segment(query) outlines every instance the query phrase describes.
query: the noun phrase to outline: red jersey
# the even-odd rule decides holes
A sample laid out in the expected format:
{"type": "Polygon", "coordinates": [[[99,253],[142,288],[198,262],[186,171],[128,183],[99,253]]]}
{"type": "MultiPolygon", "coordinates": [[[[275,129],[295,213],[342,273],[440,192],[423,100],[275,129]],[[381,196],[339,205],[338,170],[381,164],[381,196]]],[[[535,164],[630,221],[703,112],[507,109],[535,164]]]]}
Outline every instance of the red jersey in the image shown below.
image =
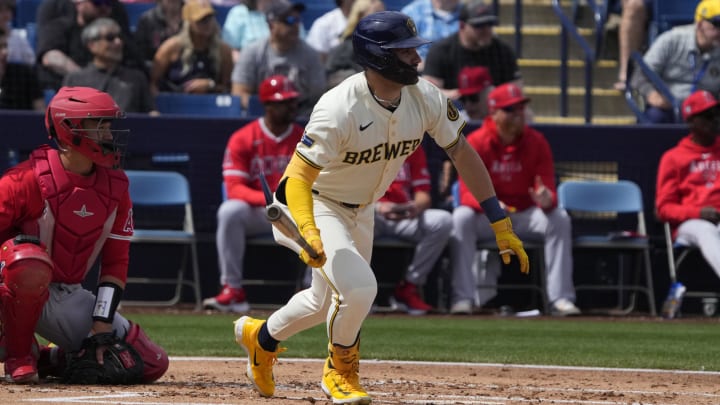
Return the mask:
{"type": "Polygon", "coordinates": [[[720,138],[716,139],[714,145],[706,147],[694,143],[689,135],[680,140],[679,144],[665,152],[661,158],[659,165],[656,188],[656,208],[658,217],[662,220],[668,222],[675,227],[686,220],[700,217],[700,209],[705,206],[711,206],[720,210],[720,138]]]}
{"type": "MultiPolygon", "coordinates": [[[[513,144],[505,145],[500,140],[497,128],[491,117],[487,117],[484,121],[482,126],[468,135],[467,141],[478,153],[486,165],[498,199],[507,205],[520,211],[536,205],[529,193],[529,189],[535,186],[535,177],[539,175],[545,186],[551,191],[553,200],[552,209],[557,205],[556,186],[553,157],[549,144],[542,134],[526,125],[523,132],[513,144]]],[[[477,211],[481,211],[479,203],[472,195],[460,177],[459,181],[460,203],[473,208],[477,211]]]]}
{"type": "MultiPolygon", "coordinates": [[[[65,171],[63,173],[70,185],[58,183],[60,188],[68,186],[72,191],[68,198],[59,202],[62,215],[51,209],[52,204],[44,199],[32,164],[29,159],[8,170],[0,179],[0,241],[5,241],[21,233],[39,236],[48,248],[55,265],[52,282],[81,283],[97,258],[101,256],[101,276],[108,275],[126,281],[129,258],[129,241],[133,231],[132,210],[127,186],[122,193],[116,208],[109,213],[95,208],[101,199],[94,190],[98,178],[108,178],[97,173],[108,169],[99,167],[88,177],[65,171]],[[93,241],[81,241],[81,236],[76,236],[92,230],[84,229],[85,219],[101,214],[103,218],[91,218],[95,221],[105,222],[107,226],[93,241]],[[62,235],[62,239],[54,235],[62,235]]],[[[58,154],[56,150],[49,150],[47,155],[58,154]]]]}
{"type": "Polygon", "coordinates": [[[226,146],[223,163],[223,177],[227,190],[228,198],[243,200],[254,206],[266,206],[265,198],[260,180],[260,173],[264,172],[271,190],[275,190],[287,166],[304,131],[303,127],[294,123],[280,136],[274,135],[266,128],[263,117],[249,123],[233,133],[226,146]]]}
{"type": "Polygon", "coordinates": [[[379,201],[391,202],[401,204],[413,201],[415,193],[421,191],[430,192],[431,185],[429,172],[427,168],[426,156],[422,147],[420,147],[408,157],[395,178],[379,201]]]}

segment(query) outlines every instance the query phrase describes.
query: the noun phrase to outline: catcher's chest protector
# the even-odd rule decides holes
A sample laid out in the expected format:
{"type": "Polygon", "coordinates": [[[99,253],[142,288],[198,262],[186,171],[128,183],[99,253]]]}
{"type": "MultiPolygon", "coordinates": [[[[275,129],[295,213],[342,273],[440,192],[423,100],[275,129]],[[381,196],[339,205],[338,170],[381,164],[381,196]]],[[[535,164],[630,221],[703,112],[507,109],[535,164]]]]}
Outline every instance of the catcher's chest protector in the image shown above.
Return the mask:
{"type": "Polygon", "coordinates": [[[64,169],[57,151],[46,146],[31,153],[32,166],[47,207],[38,221],[40,237],[47,246],[50,254],[56,266],[53,280],[72,284],[81,282],[95,260],[111,229],[120,199],[128,186],[128,181],[122,172],[113,171],[96,165],[94,173],[86,178],[72,179],[64,169]]]}

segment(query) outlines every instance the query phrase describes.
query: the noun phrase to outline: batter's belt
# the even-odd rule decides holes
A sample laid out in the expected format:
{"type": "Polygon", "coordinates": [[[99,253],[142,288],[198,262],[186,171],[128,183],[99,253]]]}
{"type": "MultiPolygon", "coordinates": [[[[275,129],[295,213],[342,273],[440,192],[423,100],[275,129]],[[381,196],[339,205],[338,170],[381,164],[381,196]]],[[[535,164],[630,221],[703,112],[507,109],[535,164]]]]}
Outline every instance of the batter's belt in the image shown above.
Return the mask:
{"type": "MultiPolygon", "coordinates": [[[[369,204],[357,204],[344,202],[335,200],[327,197],[323,195],[323,198],[350,209],[356,209],[363,208],[369,204]]],[[[314,189],[311,189],[312,193],[316,195],[320,195],[320,192],[314,189]]]]}

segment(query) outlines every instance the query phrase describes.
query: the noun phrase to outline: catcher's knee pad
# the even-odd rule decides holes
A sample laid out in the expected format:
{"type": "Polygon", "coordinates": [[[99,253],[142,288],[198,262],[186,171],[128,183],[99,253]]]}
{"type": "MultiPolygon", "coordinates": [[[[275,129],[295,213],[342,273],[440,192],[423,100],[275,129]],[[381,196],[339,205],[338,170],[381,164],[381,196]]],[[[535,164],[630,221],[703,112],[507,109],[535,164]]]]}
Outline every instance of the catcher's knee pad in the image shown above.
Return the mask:
{"type": "Polygon", "coordinates": [[[143,379],[143,383],[148,383],[153,382],[162,377],[169,367],[169,361],[168,356],[164,349],[152,342],[138,324],[131,322],[125,341],[132,346],[136,350],[143,360],[144,364],[143,379]]]}
{"type": "Polygon", "coordinates": [[[20,235],[3,243],[0,247],[0,279],[5,290],[2,294],[10,294],[18,300],[40,300],[44,303],[47,298],[48,293],[47,289],[52,277],[53,262],[44,246],[37,238],[25,235],[20,235]]]}
{"type": "Polygon", "coordinates": [[[48,298],[48,286],[51,280],[53,264],[44,247],[37,238],[21,235],[0,245],[0,321],[3,325],[2,336],[4,351],[3,356],[10,358],[17,358],[30,355],[36,345],[34,341],[34,331],[44,305],[48,298]]]}

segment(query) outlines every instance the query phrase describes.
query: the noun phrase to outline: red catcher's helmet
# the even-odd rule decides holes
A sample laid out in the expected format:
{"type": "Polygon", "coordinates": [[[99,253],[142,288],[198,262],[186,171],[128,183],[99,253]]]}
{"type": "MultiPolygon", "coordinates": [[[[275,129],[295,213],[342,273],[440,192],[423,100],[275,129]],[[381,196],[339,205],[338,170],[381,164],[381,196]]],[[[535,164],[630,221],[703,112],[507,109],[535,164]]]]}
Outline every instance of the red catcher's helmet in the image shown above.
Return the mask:
{"type": "Polygon", "coordinates": [[[50,138],[62,142],[65,146],[78,151],[98,165],[115,169],[120,168],[128,130],[100,130],[100,124],[105,120],[112,120],[126,118],[124,114],[109,94],[92,88],[84,87],[62,87],[50,102],[46,112],[45,122],[50,138]],[[84,129],[82,124],[85,119],[96,119],[100,120],[96,129],[84,129]]]}
{"type": "Polygon", "coordinates": [[[279,102],[298,98],[300,94],[298,93],[291,80],[285,76],[281,75],[274,75],[265,79],[259,86],[259,98],[262,103],[271,102],[279,102]]]}

